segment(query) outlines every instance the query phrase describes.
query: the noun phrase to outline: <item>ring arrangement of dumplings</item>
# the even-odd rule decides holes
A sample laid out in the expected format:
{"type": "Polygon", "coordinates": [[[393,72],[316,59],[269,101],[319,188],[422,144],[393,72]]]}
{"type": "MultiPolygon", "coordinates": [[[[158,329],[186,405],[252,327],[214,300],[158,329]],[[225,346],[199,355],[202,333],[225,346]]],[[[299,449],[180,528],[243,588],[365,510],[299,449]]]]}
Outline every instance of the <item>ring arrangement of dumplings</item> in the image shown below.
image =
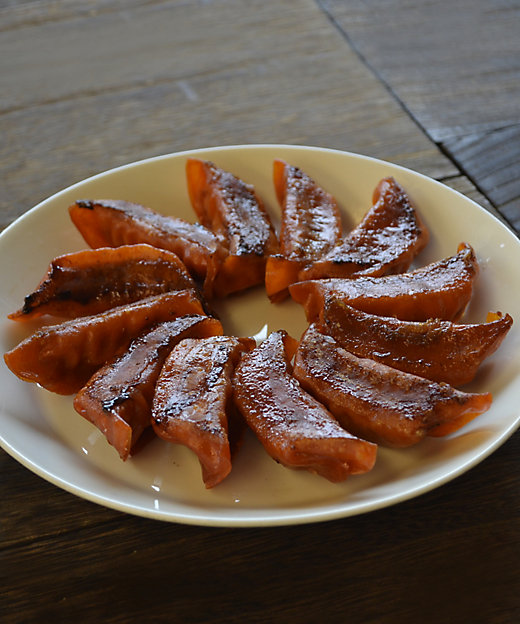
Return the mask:
{"type": "Polygon", "coordinates": [[[472,295],[479,268],[472,246],[462,242],[453,255],[410,271],[411,263],[428,242],[429,233],[403,187],[393,178],[382,179],[374,191],[372,205],[355,229],[344,233],[336,199],[299,168],[278,159],[273,164],[273,182],[281,213],[278,233],[254,187],[210,162],[189,157],[186,163],[187,189],[198,223],[160,214],[150,208],[126,201],[103,199],[79,200],[69,207],[70,218],[90,248],[55,258],[37,287],[8,318],[18,322],[41,317],[40,328],[3,356],[13,374],[57,394],[72,395],[75,410],[99,429],[124,461],[154,435],[172,443],[186,445],[198,456],[206,488],[218,485],[230,472],[245,429],[249,426],[271,457],[286,467],[309,470],[335,482],[372,470],[379,446],[406,447],[418,443],[426,436],[444,436],[456,431],[491,406],[491,393],[466,392],[459,387],[473,380],[482,361],[496,351],[514,322],[509,314],[491,313],[479,324],[466,324],[460,320],[472,295]],[[273,305],[289,297],[302,306],[309,324],[302,337],[291,337],[283,327],[258,344],[252,337],[225,335],[221,321],[212,314],[212,301],[253,287],[264,288],[273,305]]]}

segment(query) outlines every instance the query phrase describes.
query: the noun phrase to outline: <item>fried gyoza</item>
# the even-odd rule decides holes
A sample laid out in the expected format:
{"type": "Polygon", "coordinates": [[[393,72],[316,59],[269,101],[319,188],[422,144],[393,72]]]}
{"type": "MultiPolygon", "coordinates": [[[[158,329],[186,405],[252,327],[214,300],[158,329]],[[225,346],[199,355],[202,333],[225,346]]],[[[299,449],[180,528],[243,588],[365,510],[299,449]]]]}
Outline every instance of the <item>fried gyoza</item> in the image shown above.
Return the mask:
{"type": "Polygon", "coordinates": [[[144,243],[173,252],[180,258],[194,278],[204,282],[204,293],[210,297],[212,293],[212,287],[218,268],[226,253],[212,232],[200,224],[193,224],[179,218],[163,215],[145,206],[125,201],[105,199],[77,201],[68,208],[71,219],[87,243],[93,248],[104,247],[115,247],[129,244],[144,243]]]}
{"type": "Polygon", "coordinates": [[[254,339],[225,336],[216,336],[203,339],[184,339],[170,353],[159,376],[153,401],[152,416],[153,429],[158,436],[172,443],[181,443],[195,452],[201,464],[203,480],[207,488],[218,485],[231,471],[231,454],[230,437],[234,423],[232,392],[232,377],[234,369],[242,353],[254,347],[254,339]]]}
{"type": "Polygon", "coordinates": [[[128,348],[132,340],[157,323],[168,321],[186,314],[205,314],[195,291],[183,290],[150,297],[124,306],[120,306],[98,315],[88,316],[41,328],[4,355],[5,362],[12,372],[25,381],[36,382],[48,390],[61,394],[71,394],[76,392],[86,383],[93,373],[116,355],[120,354],[128,348]]]}
{"type": "Polygon", "coordinates": [[[277,251],[278,243],[273,226],[261,200],[252,186],[208,161],[191,158],[186,163],[187,182],[190,200],[200,222],[214,233],[228,253],[219,267],[214,286],[214,295],[220,297],[264,282],[266,257],[277,251]]]}
{"type": "Polygon", "coordinates": [[[350,475],[370,471],[375,462],[377,447],[369,442],[359,439],[342,428],[326,408],[303,389],[291,374],[286,345],[289,340],[286,332],[281,330],[271,334],[264,342],[251,352],[243,356],[235,372],[235,402],[244,418],[271,457],[287,467],[307,469],[335,482],[342,481],[350,475]]]}
{"type": "Polygon", "coordinates": [[[479,271],[477,260],[474,252],[470,245],[461,243],[457,254],[407,273],[377,277],[359,277],[355,279],[344,279],[336,278],[304,281],[292,285],[289,289],[292,299],[303,306],[308,320],[312,322],[318,318],[326,300],[333,297],[365,312],[412,321],[425,321],[431,318],[457,321],[464,311],[472,295],[474,283],[479,271]]]}
{"type": "Polygon", "coordinates": [[[356,435],[379,444],[398,447],[406,447],[417,443],[428,435],[445,435],[455,431],[490,407],[493,397],[488,393],[465,393],[445,383],[436,383],[408,373],[402,372],[368,358],[359,358],[338,345],[334,339],[319,332],[312,324],[303,336],[295,357],[294,374],[303,387],[326,406],[344,427],[356,435]]]}
{"type": "Polygon", "coordinates": [[[143,244],[85,250],[60,256],[52,261],[45,276],[34,292],[26,296],[23,307],[8,317],[13,320],[27,320],[46,314],[67,318],[97,314],[112,308],[165,292],[177,290],[195,289],[196,285],[184,265],[174,253],[143,244]]]}
{"type": "Polygon", "coordinates": [[[299,280],[357,276],[378,276],[397,273],[407,270],[415,256],[424,248],[429,238],[429,233],[412,204],[406,192],[391,176],[380,181],[373,193],[373,205],[356,228],[344,237],[342,241],[323,257],[300,271],[299,280]]]}
{"type": "Polygon", "coordinates": [[[99,428],[113,447],[125,461],[133,451],[144,430],[151,425],[151,408],[157,380],[163,364],[173,347],[187,337],[203,337],[223,334],[221,322],[213,318],[199,315],[186,315],[169,322],[161,323],[143,335],[134,340],[127,351],[109,362],[96,372],[74,398],[73,404],[76,411],[99,428]]]}
{"type": "Polygon", "coordinates": [[[266,292],[272,302],[280,301],[288,296],[288,286],[292,283],[298,281],[299,272],[307,265],[320,259],[341,240],[341,217],[335,198],[320,187],[302,170],[281,160],[274,160],[273,179],[277,198],[281,208],[280,246],[279,254],[271,256],[267,261],[265,278],[266,292]]]}
{"type": "Polygon", "coordinates": [[[497,350],[513,323],[512,316],[490,313],[490,321],[479,324],[458,324],[437,319],[430,319],[424,322],[404,321],[393,318],[374,315],[355,309],[336,299],[331,299],[325,303],[318,325],[321,331],[330,335],[344,348],[359,357],[369,357],[394,368],[439,382],[444,382],[457,386],[470,382],[474,377],[482,361],[497,350]]]}

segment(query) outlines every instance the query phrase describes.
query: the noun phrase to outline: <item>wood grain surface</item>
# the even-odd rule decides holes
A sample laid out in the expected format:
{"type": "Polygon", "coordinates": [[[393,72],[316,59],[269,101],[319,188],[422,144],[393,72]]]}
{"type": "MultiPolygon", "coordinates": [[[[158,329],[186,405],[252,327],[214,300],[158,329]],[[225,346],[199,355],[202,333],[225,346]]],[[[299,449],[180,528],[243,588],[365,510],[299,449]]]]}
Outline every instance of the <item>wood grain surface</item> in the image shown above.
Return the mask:
{"type": "MultiPolygon", "coordinates": [[[[75,182],[112,167],[156,155],[205,146],[248,143],[282,143],[323,146],[357,152],[405,165],[450,185],[506,221],[517,234],[520,230],[519,7],[516,1],[304,0],[68,0],[0,1],[0,226],[4,227],[46,197],[75,182]]],[[[80,499],[42,480],[0,450],[0,621],[9,623],[56,622],[159,622],[178,623],[279,622],[510,624],[520,621],[519,436],[515,435],[480,465],[437,490],[383,510],[341,520],[292,527],[237,529],[185,526],[130,516],[80,499]]]]}
{"type": "Polygon", "coordinates": [[[321,0],[320,4],[366,64],[417,122],[427,135],[488,198],[517,231],[520,220],[520,60],[519,48],[520,22],[520,3],[504,0],[489,3],[470,0],[432,2],[428,0],[409,1],[395,0],[321,0]]]}

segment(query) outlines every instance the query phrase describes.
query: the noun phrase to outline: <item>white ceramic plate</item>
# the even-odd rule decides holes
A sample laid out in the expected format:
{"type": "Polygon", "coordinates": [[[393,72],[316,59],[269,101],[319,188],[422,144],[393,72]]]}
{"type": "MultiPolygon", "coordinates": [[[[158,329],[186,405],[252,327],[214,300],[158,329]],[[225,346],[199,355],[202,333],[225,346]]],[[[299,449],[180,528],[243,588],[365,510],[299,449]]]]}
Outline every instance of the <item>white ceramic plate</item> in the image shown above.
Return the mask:
{"type": "MultiPolygon", "coordinates": [[[[514,326],[498,352],[485,363],[470,389],[491,391],[495,397],[491,409],[457,433],[445,439],[429,439],[408,450],[379,449],[377,464],[370,474],[352,477],[343,484],[333,484],[309,473],[287,470],[270,459],[252,434],[248,434],[228,479],[208,492],[202,483],[198,461],[188,449],[156,440],[127,462],[122,462],[97,429],[74,412],[70,398],[53,395],[32,384],[22,382],[9,372],[2,361],[0,371],[0,440],[4,449],[29,469],[63,489],[100,504],[137,515],[191,524],[230,526],[255,526],[313,522],[368,512],[419,495],[456,477],[487,457],[512,434],[519,424],[520,366],[520,323],[514,326]]],[[[195,220],[187,197],[184,168],[187,156],[207,158],[256,186],[277,224],[278,210],[272,186],[272,160],[279,157],[303,169],[337,198],[344,212],[346,228],[355,224],[370,206],[372,191],[382,177],[392,175],[407,189],[431,232],[431,241],[416,263],[423,264],[455,253],[458,243],[464,240],[474,245],[482,271],[466,319],[481,322],[489,310],[507,311],[520,322],[520,242],[497,220],[467,198],[426,177],[391,164],[353,154],[317,148],[263,145],[215,148],[169,155],[132,164],[89,178],[49,198],[16,221],[0,236],[1,320],[21,305],[24,296],[36,286],[53,256],[87,247],[69,220],[67,206],[77,199],[114,198],[145,204],[161,212],[195,220]]],[[[297,338],[306,326],[302,309],[291,301],[271,306],[261,288],[230,298],[218,306],[228,333],[251,336],[283,327],[297,338]]],[[[0,323],[1,348],[3,353],[28,334],[29,328],[3,319],[0,323]]]]}

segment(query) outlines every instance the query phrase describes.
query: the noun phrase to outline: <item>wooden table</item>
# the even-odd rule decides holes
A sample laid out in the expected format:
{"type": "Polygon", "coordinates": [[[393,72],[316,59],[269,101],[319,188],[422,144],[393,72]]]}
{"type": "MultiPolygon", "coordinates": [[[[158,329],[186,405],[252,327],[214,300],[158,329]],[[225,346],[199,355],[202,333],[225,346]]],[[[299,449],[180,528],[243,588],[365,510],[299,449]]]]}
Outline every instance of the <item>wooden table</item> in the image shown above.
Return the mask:
{"type": "MultiPolygon", "coordinates": [[[[408,166],[458,189],[507,222],[518,235],[520,228],[520,9],[517,2],[394,0],[91,0],[26,0],[16,3],[0,0],[0,171],[0,222],[3,227],[47,196],[83,178],[118,165],[156,155],[205,146],[250,143],[280,143],[317,145],[362,153],[408,166]]],[[[407,622],[508,624],[520,621],[519,438],[518,433],[480,465],[439,489],[377,512],[323,523],[269,528],[216,528],[167,523],[126,515],[80,499],[42,480],[0,451],[1,622],[331,622],[368,623],[407,622]]]]}

